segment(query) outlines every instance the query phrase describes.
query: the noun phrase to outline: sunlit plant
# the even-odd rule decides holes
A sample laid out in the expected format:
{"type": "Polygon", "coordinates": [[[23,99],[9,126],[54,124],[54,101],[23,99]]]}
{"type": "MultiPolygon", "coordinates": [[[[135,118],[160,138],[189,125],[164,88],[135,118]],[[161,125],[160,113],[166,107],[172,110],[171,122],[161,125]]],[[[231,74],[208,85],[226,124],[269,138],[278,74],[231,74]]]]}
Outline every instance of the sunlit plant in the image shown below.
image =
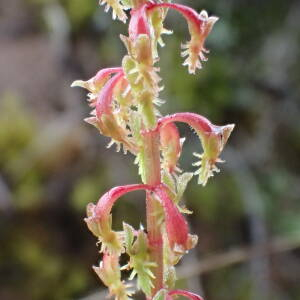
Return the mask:
{"type": "Polygon", "coordinates": [[[201,115],[189,112],[179,113],[162,117],[157,108],[164,102],[158,97],[162,88],[160,84],[159,69],[156,65],[159,60],[157,46],[164,46],[161,35],[172,33],[162,25],[169,9],[177,10],[186,19],[191,39],[182,45],[182,56],[186,57],[183,65],[187,65],[189,73],[195,73],[196,69],[201,69],[208,50],[204,47],[205,41],[218,18],[213,16],[209,17],[206,11],[197,12],[189,7],[164,1],[130,0],[102,0],[101,4],[106,5],[105,11],[112,10],[113,19],[117,18],[125,23],[129,14],[128,36],[120,36],[128,52],[123,59],[120,67],[102,69],[93,77],[86,81],[77,80],[71,85],[85,88],[89,91],[88,102],[92,110],[90,116],[84,120],[95,126],[101,134],[112,139],[108,147],[116,143],[118,151],[129,152],[135,156],[135,162],[138,166],[142,183],[115,187],[104,194],[96,204],[88,203],[86,222],[90,230],[97,238],[103,258],[99,266],[95,266],[94,270],[102,281],[109,289],[110,294],[119,300],[129,299],[137,289],[141,290],[148,299],[169,300],[178,295],[198,300],[203,298],[190,292],[175,288],[176,275],[174,267],[186,253],[196,245],[198,236],[190,235],[188,225],[183,215],[190,212],[180,202],[187,185],[194,175],[198,175],[198,183],[204,186],[210,177],[219,170],[215,164],[223,162],[219,157],[235,125],[217,126],[201,115]],[[136,229],[123,222],[123,231],[113,231],[111,209],[116,201],[125,194],[138,190],[144,190],[146,194],[146,213],[147,229],[136,229]],[[182,150],[184,138],[180,137],[176,122],[186,123],[195,131],[202,146],[202,153],[194,153],[198,160],[194,164],[198,169],[194,172],[182,172],[178,165],[182,150]],[[120,266],[119,259],[124,252],[130,257],[127,264],[120,266]],[[123,270],[131,271],[128,281],[123,280],[121,274],[123,270]],[[135,278],[136,286],[129,282],[135,278]]]}

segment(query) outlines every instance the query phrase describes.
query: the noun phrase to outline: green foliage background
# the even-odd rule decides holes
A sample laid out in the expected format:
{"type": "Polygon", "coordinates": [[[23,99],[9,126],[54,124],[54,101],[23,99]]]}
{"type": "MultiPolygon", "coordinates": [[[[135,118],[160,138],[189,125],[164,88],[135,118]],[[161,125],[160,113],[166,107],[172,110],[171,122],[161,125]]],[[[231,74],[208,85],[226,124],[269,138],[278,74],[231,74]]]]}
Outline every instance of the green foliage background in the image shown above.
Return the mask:
{"type": "MultiPolygon", "coordinates": [[[[0,300],[52,300],[79,299],[102,288],[90,267],[98,261],[95,241],[83,222],[86,204],[97,200],[103,192],[115,185],[138,182],[139,178],[131,156],[123,156],[105,148],[108,141],[82,121],[88,112],[83,91],[70,89],[70,84],[75,78],[87,79],[104,67],[118,65],[126,50],[117,35],[126,33],[126,26],[119,22],[112,22],[110,14],[104,13],[95,0],[0,0],[0,264],[0,300]]],[[[267,244],[268,248],[279,236],[282,250],[282,239],[293,243],[287,249],[274,252],[262,258],[251,258],[239,263],[219,266],[180,281],[180,285],[202,290],[207,300],[231,300],[300,299],[300,184],[300,128],[299,124],[300,40],[300,4],[295,0],[286,1],[204,0],[183,2],[199,10],[204,9],[220,18],[208,40],[209,60],[195,76],[189,75],[180,58],[180,43],[188,39],[186,25],[178,14],[171,12],[166,23],[168,28],[174,29],[174,35],[165,37],[166,47],[160,50],[161,75],[165,86],[161,98],[168,100],[161,112],[192,111],[205,115],[216,124],[237,123],[236,129],[223,156],[227,161],[221,172],[203,188],[192,181],[186,194],[186,206],[195,212],[188,218],[193,232],[199,234],[199,245],[188,263],[191,267],[216,253],[226,253],[236,248],[267,244]]],[[[142,193],[135,193],[120,202],[114,210],[115,228],[121,227],[122,219],[137,227],[144,222],[144,206],[142,193]]],[[[188,128],[180,127],[183,136],[187,137],[181,167],[191,171],[192,153],[199,145],[188,128]]]]}

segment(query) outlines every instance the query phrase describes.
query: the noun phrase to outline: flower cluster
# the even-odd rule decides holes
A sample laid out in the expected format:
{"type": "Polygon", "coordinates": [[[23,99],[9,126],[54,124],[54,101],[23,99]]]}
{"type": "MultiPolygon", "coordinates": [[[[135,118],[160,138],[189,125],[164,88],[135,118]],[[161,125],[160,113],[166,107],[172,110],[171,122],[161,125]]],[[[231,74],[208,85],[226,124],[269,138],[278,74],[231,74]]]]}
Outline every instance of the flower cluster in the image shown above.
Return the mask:
{"type": "Polygon", "coordinates": [[[97,238],[103,258],[102,262],[94,270],[115,298],[119,300],[128,300],[134,292],[133,286],[123,281],[121,274],[122,270],[131,270],[130,280],[137,277],[137,289],[141,289],[149,299],[162,300],[169,300],[178,294],[194,300],[201,300],[201,297],[187,291],[174,289],[176,276],[174,267],[185,253],[197,244],[197,236],[189,234],[189,227],[183,213],[191,213],[180,202],[187,185],[195,173],[198,177],[198,183],[204,186],[213,173],[219,171],[215,164],[222,161],[219,157],[235,125],[216,126],[204,117],[193,113],[178,113],[162,117],[158,108],[164,102],[159,99],[160,85],[159,69],[156,65],[158,61],[158,45],[164,46],[161,35],[172,33],[163,24],[169,9],[175,9],[186,19],[191,38],[183,47],[182,57],[188,56],[183,64],[188,66],[189,73],[195,73],[196,69],[201,67],[201,62],[208,59],[203,55],[209,51],[203,46],[206,39],[218,17],[208,17],[206,11],[197,12],[186,6],[165,1],[157,2],[142,0],[104,0],[100,3],[105,4],[107,12],[111,7],[113,17],[125,22],[129,14],[128,36],[121,36],[128,53],[124,57],[120,66],[100,70],[96,75],[87,81],[77,80],[71,85],[83,87],[88,90],[88,103],[92,110],[89,117],[84,120],[96,127],[102,135],[109,137],[111,141],[108,145],[116,144],[118,151],[122,148],[125,154],[128,150],[136,157],[135,162],[139,167],[142,183],[115,187],[103,195],[96,204],[88,203],[86,222],[88,227],[97,238]],[[122,231],[113,231],[111,210],[115,202],[125,194],[137,190],[146,191],[147,223],[147,232],[142,228],[136,230],[124,222],[122,231]],[[203,150],[201,154],[195,153],[199,160],[193,165],[199,168],[194,172],[182,172],[179,165],[184,140],[177,129],[176,122],[181,122],[190,126],[199,138],[203,150]],[[119,259],[124,252],[130,259],[124,266],[120,266],[119,259]],[[130,14],[125,12],[130,8],[130,14]]]}

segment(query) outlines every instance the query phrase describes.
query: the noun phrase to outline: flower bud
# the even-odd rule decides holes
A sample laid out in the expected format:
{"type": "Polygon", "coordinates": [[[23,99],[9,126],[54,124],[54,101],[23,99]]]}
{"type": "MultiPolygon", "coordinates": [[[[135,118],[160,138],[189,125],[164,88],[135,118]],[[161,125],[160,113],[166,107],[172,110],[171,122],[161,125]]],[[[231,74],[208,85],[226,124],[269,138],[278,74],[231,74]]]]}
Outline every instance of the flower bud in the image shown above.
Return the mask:
{"type": "MultiPolygon", "coordinates": [[[[98,95],[96,101],[96,110],[95,108],[96,119],[87,119],[88,122],[94,124],[100,131],[104,135],[112,138],[113,140],[123,144],[126,149],[128,149],[134,153],[136,151],[135,146],[131,139],[129,137],[129,133],[126,127],[126,123],[117,121],[115,112],[113,110],[113,100],[114,96],[115,88],[124,78],[123,72],[120,72],[109,80],[106,83],[98,95]]],[[[119,88],[117,92],[120,92],[119,88]]]]}
{"type": "Polygon", "coordinates": [[[127,286],[121,281],[121,273],[118,258],[118,256],[109,254],[105,252],[103,256],[103,260],[98,267],[92,267],[98,276],[107,287],[109,287],[109,291],[111,296],[115,296],[116,300],[129,300],[131,295],[130,291],[126,290],[127,286]]]}
{"type": "Polygon", "coordinates": [[[209,177],[213,176],[213,172],[219,172],[219,170],[215,164],[219,162],[223,162],[219,157],[235,125],[233,124],[222,126],[213,125],[209,120],[202,116],[194,113],[177,113],[172,115],[166,116],[158,120],[158,125],[156,130],[160,131],[163,127],[170,123],[175,122],[182,122],[186,123],[191,126],[199,137],[203,148],[203,153],[201,154],[193,153],[197,157],[201,160],[192,165],[197,166],[201,167],[194,173],[199,176],[198,183],[204,185],[206,184],[209,177]]]}
{"type": "Polygon", "coordinates": [[[163,41],[161,36],[164,34],[170,35],[173,32],[164,28],[163,23],[167,13],[167,9],[162,8],[158,8],[151,12],[149,16],[153,31],[153,38],[152,36],[153,43],[153,47],[154,57],[158,57],[157,48],[157,44],[158,44],[162,47],[166,46],[165,45],[163,41]]]}
{"type": "Polygon", "coordinates": [[[217,17],[208,17],[207,12],[203,10],[199,14],[193,9],[184,5],[171,3],[150,3],[147,7],[148,12],[156,8],[162,7],[171,8],[176,10],[184,16],[187,21],[189,30],[191,36],[191,40],[181,47],[185,50],[181,53],[182,57],[188,56],[183,65],[187,65],[190,73],[195,73],[195,70],[202,67],[200,61],[206,61],[207,59],[204,54],[209,52],[204,47],[205,40],[210,32],[214,24],[218,19],[217,17]]]}
{"type": "Polygon", "coordinates": [[[153,58],[152,39],[149,22],[146,13],[147,4],[143,3],[138,3],[137,8],[131,10],[131,17],[129,25],[129,37],[121,36],[121,38],[125,45],[130,56],[123,59],[123,67],[127,78],[136,98],[141,91],[146,91],[152,94],[153,101],[158,94],[159,90],[158,84],[161,78],[156,73],[160,70],[152,65],[155,63],[153,58]]]}
{"type": "Polygon", "coordinates": [[[122,244],[121,237],[117,233],[113,231],[111,227],[112,221],[111,215],[99,217],[96,212],[96,206],[90,202],[87,207],[87,218],[84,219],[87,225],[90,230],[98,239],[101,244],[100,252],[105,252],[116,255],[120,255],[124,250],[122,244]]]}

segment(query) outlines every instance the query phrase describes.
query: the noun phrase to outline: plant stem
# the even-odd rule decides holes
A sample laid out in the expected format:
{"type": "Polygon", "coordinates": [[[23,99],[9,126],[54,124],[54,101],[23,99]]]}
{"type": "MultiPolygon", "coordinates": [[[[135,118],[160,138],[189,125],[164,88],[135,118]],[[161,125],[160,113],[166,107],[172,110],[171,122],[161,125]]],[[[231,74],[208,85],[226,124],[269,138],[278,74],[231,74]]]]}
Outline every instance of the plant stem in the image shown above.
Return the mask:
{"type": "MultiPolygon", "coordinates": [[[[154,283],[154,287],[152,291],[152,298],[157,291],[163,288],[163,274],[164,270],[163,263],[163,242],[160,223],[158,219],[161,208],[159,202],[152,197],[151,192],[147,192],[146,197],[146,209],[147,227],[149,243],[151,254],[152,261],[158,265],[154,270],[155,279],[153,283],[154,283]]],[[[159,135],[155,132],[146,132],[144,136],[145,156],[145,180],[147,184],[151,185],[155,185],[160,184],[161,181],[160,168],[159,135]]]]}

